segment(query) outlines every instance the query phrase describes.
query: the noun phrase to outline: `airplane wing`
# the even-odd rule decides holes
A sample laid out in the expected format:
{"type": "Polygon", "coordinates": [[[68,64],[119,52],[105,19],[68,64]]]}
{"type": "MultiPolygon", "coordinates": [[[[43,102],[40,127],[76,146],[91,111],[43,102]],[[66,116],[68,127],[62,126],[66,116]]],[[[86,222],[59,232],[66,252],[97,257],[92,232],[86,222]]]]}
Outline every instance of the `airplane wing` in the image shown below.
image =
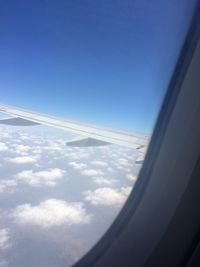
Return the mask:
{"type": "Polygon", "coordinates": [[[83,147],[88,146],[98,146],[111,144],[115,144],[138,150],[139,151],[139,155],[136,161],[138,163],[143,162],[147,147],[150,139],[147,135],[111,129],[94,125],[86,124],[60,118],[53,117],[46,114],[43,114],[19,108],[6,105],[0,104],[0,112],[6,113],[10,116],[9,118],[1,119],[0,124],[20,126],[42,125],[46,125],[54,127],[69,132],[71,132],[79,136],[79,137],[66,143],[69,146],[83,147]]]}

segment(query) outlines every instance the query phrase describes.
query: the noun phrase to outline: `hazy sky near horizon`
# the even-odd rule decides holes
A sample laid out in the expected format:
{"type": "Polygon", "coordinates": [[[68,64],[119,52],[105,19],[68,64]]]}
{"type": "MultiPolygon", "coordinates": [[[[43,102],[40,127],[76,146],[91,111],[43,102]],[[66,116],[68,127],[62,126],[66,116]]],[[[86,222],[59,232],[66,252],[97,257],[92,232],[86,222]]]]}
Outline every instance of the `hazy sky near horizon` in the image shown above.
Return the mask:
{"type": "Polygon", "coordinates": [[[182,43],[194,8],[195,0],[158,0],[150,1],[144,0],[124,1],[108,0],[95,1],[89,0],[57,1],[49,0],[31,1],[19,0],[15,1],[7,0],[1,0],[0,6],[0,102],[1,102],[82,121],[145,132],[151,131],[162,101],[182,43]]]}

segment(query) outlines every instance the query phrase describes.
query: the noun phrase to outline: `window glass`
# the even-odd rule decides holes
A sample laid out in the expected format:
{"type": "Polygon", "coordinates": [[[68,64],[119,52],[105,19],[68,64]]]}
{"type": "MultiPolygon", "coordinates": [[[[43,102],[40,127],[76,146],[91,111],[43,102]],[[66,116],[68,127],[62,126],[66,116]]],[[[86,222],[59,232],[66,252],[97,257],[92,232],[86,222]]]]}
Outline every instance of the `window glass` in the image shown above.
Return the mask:
{"type": "MultiPolygon", "coordinates": [[[[138,138],[142,136],[144,143],[138,143],[137,149],[117,144],[102,146],[78,147],[66,146],[66,143],[78,135],[47,126],[18,126],[0,125],[0,267],[70,266],[81,258],[102,236],[110,226],[128,197],[136,181],[154,125],[190,23],[195,6],[196,0],[170,0],[166,1],[128,0],[77,0],[7,1],[1,0],[0,6],[0,98],[2,103],[84,123],[101,126],[107,131],[114,134],[118,128],[122,134],[129,132],[138,138]]],[[[0,118],[7,118],[9,114],[1,113],[0,118]]]]}

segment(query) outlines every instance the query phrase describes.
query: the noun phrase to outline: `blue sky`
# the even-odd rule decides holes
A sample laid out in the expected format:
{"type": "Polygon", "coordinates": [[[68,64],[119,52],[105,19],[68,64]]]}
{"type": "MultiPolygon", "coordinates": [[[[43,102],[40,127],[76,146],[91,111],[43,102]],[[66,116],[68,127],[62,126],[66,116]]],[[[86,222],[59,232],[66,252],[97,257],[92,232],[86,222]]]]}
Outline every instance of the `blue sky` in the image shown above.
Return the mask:
{"type": "Polygon", "coordinates": [[[119,1],[115,0],[85,0],[54,1],[50,0],[20,0],[16,1],[2,0],[0,6],[0,102],[77,120],[144,132],[149,132],[152,128],[156,118],[188,26],[195,2],[195,0],[157,0],[151,1],[141,0],[132,1],[128,0],[119,1]]]}

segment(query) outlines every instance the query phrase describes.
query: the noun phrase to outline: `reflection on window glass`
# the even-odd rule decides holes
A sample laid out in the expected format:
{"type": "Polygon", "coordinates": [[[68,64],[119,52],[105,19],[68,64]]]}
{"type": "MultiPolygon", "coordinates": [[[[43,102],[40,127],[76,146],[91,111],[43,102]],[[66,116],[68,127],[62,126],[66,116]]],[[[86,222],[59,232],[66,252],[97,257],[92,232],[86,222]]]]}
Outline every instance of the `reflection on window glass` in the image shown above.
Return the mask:
{"type": "MultiPolygon", "coordinates": [[[[0,97],[2,104],[7,104],[52,115],[58,117],[80,121],[82,126],[93,124],[101,127],[112,135],[119,131],[122,135],[128,132],[137,137],[134,147],[114,142],[105,146],[66,146],[66,142],[77,138],[77,134],[42,125],[32,126],[20,126],[0,125],[0,266],[7,267],[70,266],[81,258],[102,236],[110,226],[128,197],[136,181],[157,116],[190,23],[196,0],[145,1],[115,0],[90,1],[60,1],[50,0],[38,1],[23,1],[0,1],[0,59],[0,97]]],[[[8,118],[8,114],[1,113],[0,119],[8,118]]],[[[96,130],[92,133],[99,134],[96,130]]]]}

